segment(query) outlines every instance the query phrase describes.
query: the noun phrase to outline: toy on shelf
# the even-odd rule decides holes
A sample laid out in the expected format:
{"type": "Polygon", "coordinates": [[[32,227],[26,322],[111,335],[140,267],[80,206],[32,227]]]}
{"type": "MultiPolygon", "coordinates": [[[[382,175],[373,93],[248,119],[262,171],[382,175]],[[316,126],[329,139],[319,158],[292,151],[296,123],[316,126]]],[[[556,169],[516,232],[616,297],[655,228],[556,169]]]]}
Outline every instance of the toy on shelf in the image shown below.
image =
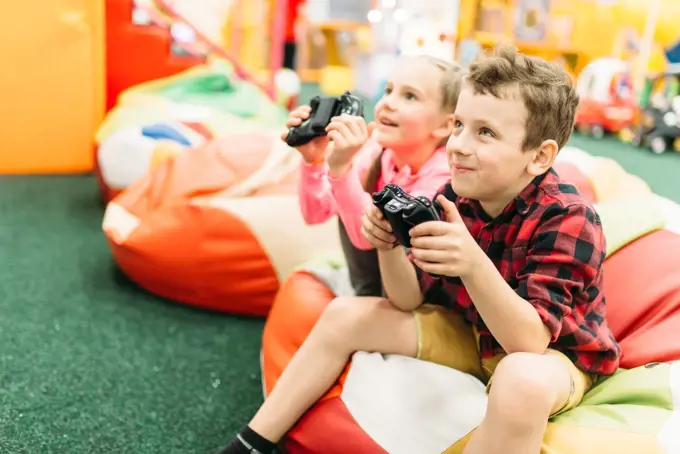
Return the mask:
{"type": "Polygon", "coordinates": [[[619,134],[628,131],[634,124],[637,112],[637,105],[632,84],[632,75],[630,66],[627,62],[612,58],[602,58],[594,61],[585,66],[577,80],[577,88],[580,98],[579,108],[576,113],[575,126],[578,131],[585,134],[590,134],[596,138],[601,138],[607,133],[619,134]]]}
{"type": "Polygon", "coordinates": [[[635,128],[634,144],[641,147],[648,147],[654,154],[661,154],[669,150],[680,151],[680,64],[669,65],[663,74],[648,79],[645,85],[640,105],[642,111],[635,128]]]}
{"type": "Polygon", "coordinates": [[[296,31],[298,46],[296,68],[303,82],[318,82],[326,95],[339,95],[348,90],[353,90],[357,53],[369,24],[366,17],[371,5],[367,0],[309,0],[299,7],[296,31]]]}
{"type": "Polygon", "coordinates": [[[494,47],[500,42],[512,42],[522,53],[538,56],[549,61],[560,62],[571,74],[576,74],[585,61],[584,56],[585,50],[579,47],[576,33],[575,20],[582,2],[578,0],[571,2],[560,1],[550,2],[546,0],[461,0],[457,33],[461,64],[467,65],[479,49],[489,49],[494,47]],[[467,50],[463,53],[463,45],[467,50]]]}
{"type": "Polygon", "coordinates": [[[678,40],[677,18],[680,13],[680,3],[676,0],[656,0],[652,3],[633,0],[603,1],[583,0],[460,0],[460,15],[457,34],[463,40],[476,39],[483,48],[491,48],[501,41],[510,41],[526,54],[538,56],[550,61],[561,61],[570,73],[576,76],[592,61],[609,56],[632,62],[635,74],[639,67],[644,71],[663,69],[666,63],[663,50],[675,44],[678,40]],[[658,6],[658,17],[650,16],[651,4],[658,6]]]}

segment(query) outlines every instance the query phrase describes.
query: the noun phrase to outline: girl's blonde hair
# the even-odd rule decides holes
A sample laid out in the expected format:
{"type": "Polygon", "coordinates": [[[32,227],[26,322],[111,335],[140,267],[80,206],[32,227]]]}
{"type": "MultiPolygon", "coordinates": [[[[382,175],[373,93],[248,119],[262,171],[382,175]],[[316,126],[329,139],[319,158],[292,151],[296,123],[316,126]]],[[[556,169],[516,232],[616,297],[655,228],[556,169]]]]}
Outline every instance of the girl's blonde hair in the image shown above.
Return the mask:
{"type": "MultiPolygon", "coordinates": [[[[449,113],[453,113],[456,107],[461,89],[463,76],[463,69],[459,64],[428,55],[421,55],[414,57],[424,59],[443,71],[443,75],[440,88],[441,92],[441,108],[443,112],[449,113]]],[[[365,190],[370,192],[375,190],[379,176],[381,172],[381,161],[383,152],[380,152],[371,165],[367,173],[364,185],[365,190]]],[[[445,145],[448,139],[446,137],[438,146],[440,147],[445,145]]]]}
{"type": "Polygon", "coordinates": [[[422,55],[415,58],[420,58],[424,59],[440,69],[444,72],[442,79],[441,86],[442,102],[441,104],[442,110],[448,113],[454,113],[462,85],[463,68],[457,62],[451,62],[435,57],[426,55],[422,55]]]}

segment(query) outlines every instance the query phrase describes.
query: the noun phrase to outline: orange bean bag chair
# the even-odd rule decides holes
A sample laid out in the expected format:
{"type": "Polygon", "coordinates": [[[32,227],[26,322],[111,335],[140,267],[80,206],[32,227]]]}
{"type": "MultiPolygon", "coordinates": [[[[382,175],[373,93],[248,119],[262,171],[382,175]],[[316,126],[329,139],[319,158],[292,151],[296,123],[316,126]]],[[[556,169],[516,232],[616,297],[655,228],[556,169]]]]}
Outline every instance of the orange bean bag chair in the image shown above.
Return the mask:
{"type": "Polygon", "coordinates": [[[245,133],[230,135],[166,160],[125,190],[107,206],[103,225],[115,262],[129,278],[152,293],[187,304],[238,314],[263,316],[267,314],[281,282],[300,264],[321,253],[340,248],[336,220],[314,226],[305,225],[298,205],[297,190],[299,154],[285,145],[275,133],[245,133]]]}
{"type": "MultiPolygon", "coordinates": [[[[680,206],[645,191],[643,186],[643,193],[633,199],[620,198],[600,188],[591,193],[609,196],[609,201],[595,204],[602,219],[608,244],[605,290],[609,306],[609,320],[623,350],[621,371],[599,382],[585,397],[580,406],[551,420],[544,439],[543,454],[599,454],[606,452],[625,454],[680,452],[680,316],[680,206]],[[643,215],[635,216],[635,208],[643,215]]],[[[397,454],[461,453],[470,435],[483,418],[487,399],[483,384],[474,378],[456,370],[406,357],[356,352],[336,385],[297,423],[284,443],[290,454],[318,453],[397,454]]],[[[342,258],[339,254],[328,259],[311,262],[291,275],[281,287],[267,321],[263,335],[262,373],[265,395],[271,391],[281,373],[324,309],[335,296],[351,294],[342,258]]],[[[589,168],[568,163],[581,179],[585,170],[604,169],[604,165],[589,168]]]]}

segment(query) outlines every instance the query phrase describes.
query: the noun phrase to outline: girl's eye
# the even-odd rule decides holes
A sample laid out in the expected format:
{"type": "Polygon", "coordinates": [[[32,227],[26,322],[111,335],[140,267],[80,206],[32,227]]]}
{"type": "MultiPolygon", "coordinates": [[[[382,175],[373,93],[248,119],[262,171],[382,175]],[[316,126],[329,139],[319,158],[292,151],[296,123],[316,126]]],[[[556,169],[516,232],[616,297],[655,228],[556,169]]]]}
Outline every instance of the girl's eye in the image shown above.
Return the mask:
{"type": "Polygon", "coordinates": [[[454,125],[455,128],[458,129],[462,128],[462,126],[463,126],[461,122],[457,120],[455,120],[454,125]]]}
{"type": "Polygon", "coordinates": [[[480,131],[480,135],[491,137],[494,137],[494,135],[492,131],[487,128],[481,128],[480,131]]]}
{"type": "Polygon", "coordinates": [[[413,100],[417,99],[415,95],[413,93],[407,92],[405,95],[406,99],[409,100],[413,100]]]}
{"type": "Polygon", "coordinates": [[[384,91],[385,94],[390,94],[392,91],[393,90],[389,87],[386,87],[384,91]]]}

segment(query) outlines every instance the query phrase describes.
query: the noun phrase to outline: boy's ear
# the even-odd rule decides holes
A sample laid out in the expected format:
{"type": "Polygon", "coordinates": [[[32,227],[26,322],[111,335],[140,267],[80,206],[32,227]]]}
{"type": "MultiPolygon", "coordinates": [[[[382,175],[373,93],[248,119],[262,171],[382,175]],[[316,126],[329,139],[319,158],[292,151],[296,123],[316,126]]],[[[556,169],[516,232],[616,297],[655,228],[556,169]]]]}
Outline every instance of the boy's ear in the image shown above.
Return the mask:
{"type": "Polygon", "coordinates": [[[528,165],[527,170],[531,175],[536,176],[541,175],[551,168],[557,156],[559,149],[559,147],[555,140],[544,140],[539,147],[533,152],[534,154],[533,158],[528,165]]]}
{"type": "Polygon", "coordinates": [[[434,130],[432,134],[436,138],[442,140],[446,139],[452,134],[454,125],[454,114],[452,113],[444,116],[443,120],[439,127],[434,130]]]}

